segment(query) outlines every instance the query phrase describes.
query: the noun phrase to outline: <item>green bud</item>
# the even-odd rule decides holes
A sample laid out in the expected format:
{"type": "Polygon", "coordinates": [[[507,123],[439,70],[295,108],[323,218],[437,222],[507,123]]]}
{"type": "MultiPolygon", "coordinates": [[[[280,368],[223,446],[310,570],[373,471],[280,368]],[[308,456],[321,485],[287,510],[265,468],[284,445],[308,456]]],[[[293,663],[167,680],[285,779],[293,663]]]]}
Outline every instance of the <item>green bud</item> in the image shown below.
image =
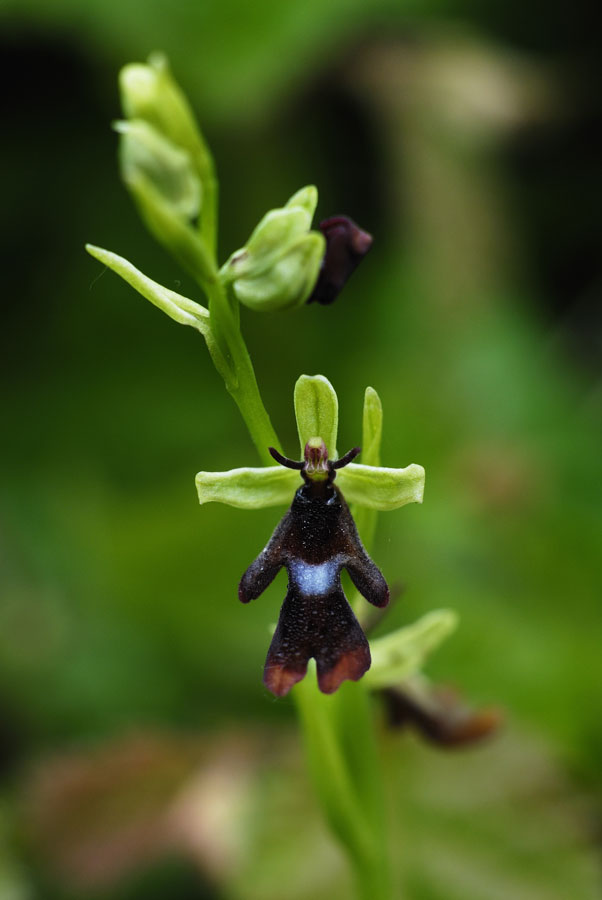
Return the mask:
{"type": "Polygon", "coordinates": [[[171,142],[153,127],[143,120],[135,120],[128,122],[122,121],[115,123],[115,128],[120,134],[120,160],[123,179],[128,187],[136,183],[140,175],[151,184],[165,203],[169,205],[175,214],[190,221],[199,215],[201,202],[201,182],[193,167],[189,153],[171,142]]]}
{"type": "Polygon", "coordinates": [[[338,425],[338,398],[334,388],[327,378],[322,375],[311,376],[303,375],[296,382],[294,392],[294,405],[301,450],[301,458],[304,457],[306,444],[318,435],[324,441],[331,461],[338,457],[336,448],[338,425]]]}
{"type": "Polygon", "coordinates": [[[411,625],[396,630],[384,636],[375,639],[370,642],[372,662],[371,667],[364,677],[367,685],[372,688],[383,688],[397,685],[420,670],[429,654],[456,629],[458,620],[457,614],[448,608],[430,612],[411,625]]]}
{"type": "MultiPolygon", "coordinates": [[[[199,220],[199,229],[208,253],[215,250],[217,226],[217,184],[212,156],[184,95],[172,77],[165,58],[156,54],[150,57],[148,64],[132,64],[123,68],[120,74],[120,86],[123,110],[128,119],[138,122],[143,122],[164,139],[170,147],[186,155],[187,164],[196,178],[198,186],[192,190],[184,205],[185,215],[190,219],[199,215],[201,194],[203,202],[202,214],[199,220]]],[[[156,230],[157,221],[151,226],[147,212],[144,218],[152,233],[165,245],[171,248],[169,240],[163,240],[156,230]]],[[[176,166],[176,157],[172,155],[172,162],[176,166]]]]}
{"type": "Polygon", "coordinates": [[[325,240],[320,233],[309,231],[313,214],[317,201],[317,189],[310,185],[295,193],[284,207],[269,211],[261,220],[254,230],[245,246],[233,253],[219,273],[223,283],[231,284],[234,294],[241,303],[259,311],[268,311],[299,306],[306,302],[316,283],[325,251],[325,240]]]}
{"type": "Polygon", "coordinates": [[[191,164],[188,153],[174,145],[151,126],[139,119],[132,122],[119,122],[116,127],[121,136],[120,149],[120,160],[123,179],[131,194],[146,225],[156,239],[196,278],[203,280],[213,280],[214,271],[206,246],[190,223],[190,219],[198,214],[201,195],[201,184],[191,164]]]}
{"type": "Polygon", "coordinates": [[[290,504],[292,496],[299,485],[299,473],[280,466],[271,466],[263,468],[240,468],[222,472],[198,472],[195,480],[200,503],[217,502],[244,509],[254,509],[283,504],[290,504]]]}
{"type": "Polygon", "coordinates": [[[153,54],[149,59],[149,64],[128,64],[121,70],[119,80],[122,104],[125,116],[129,119],[142,119],[152,126],[173,144],[188,151],[199,176],[204,181],[208,171],[212,172],[212,161],[207,147],[196,122],[191,109],[183,93],[172,77],[165,57],[160,54],[153,54]]]}

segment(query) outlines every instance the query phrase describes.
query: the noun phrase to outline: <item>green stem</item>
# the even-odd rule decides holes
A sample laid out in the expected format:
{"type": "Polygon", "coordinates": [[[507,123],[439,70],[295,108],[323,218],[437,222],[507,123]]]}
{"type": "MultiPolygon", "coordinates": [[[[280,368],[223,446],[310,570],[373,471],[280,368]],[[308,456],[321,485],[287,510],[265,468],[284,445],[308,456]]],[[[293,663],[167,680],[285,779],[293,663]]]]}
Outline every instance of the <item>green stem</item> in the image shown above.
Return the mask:
{"type": "Polygon", "coordinates": [[[379,775],[379,763],[368,693],[361,683],[343,685],[335,695],[329,696],[319,693],[313,671],[296,687],[293,694],[300,717],[312,781],[331,829],[347,852],[356,877],[359,900],[392,900],[391,870],[388,853],[382,784],[379,775]]]}
{"type": "MultiPolygon", "coordinates": [[[[356,880],[359,900],[392,900],[392,876],[388,848],[383,785],[368,692],[361,682],[344,684],[334,696],[326,696],[318,690],[314,671],[310,673],[293,691],[306,746],[310,774],[330,827],[347,852],[356,880]]],[[[240,330],[240,312],[237,300],[220,281],[215,267],[209,280],[200,282],[209,299],[211,338],[208,344],[215,363],[239,409],[262,461],[271,464],[268,446],[282,449],[261,398],[250,356],[240,330]]],[[[215,211],[205,219],[204,244],[215,258],[216,193],[209,198],[208,208],[215,211]]],[[[369,544],[375,523],[373,515],[363,523],[369,544]]]]}
{"type": "Polygon", "coordinates": [[[209,299],[209,306],[211,329],[222,356],[226,364],[226,369],[221,371],[227,389],[237,404],[252,439],[263,463],[274,464],[268,450],[270,446],[281,449],[279,440],[261,398],[250,356],[240,330],[239,311],[237,301],[227,294],[223,285],[217,279],[210,284],[203,285],[209,299]]]}

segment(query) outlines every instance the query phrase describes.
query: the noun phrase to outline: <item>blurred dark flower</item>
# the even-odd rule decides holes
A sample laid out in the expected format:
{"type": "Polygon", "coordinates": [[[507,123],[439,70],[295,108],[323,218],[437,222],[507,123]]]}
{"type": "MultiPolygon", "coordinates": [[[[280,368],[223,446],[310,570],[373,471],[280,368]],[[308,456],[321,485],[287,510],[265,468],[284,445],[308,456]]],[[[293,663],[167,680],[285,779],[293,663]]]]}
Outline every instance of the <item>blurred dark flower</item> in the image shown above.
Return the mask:
{"type": "Polygon", "coordinates": [[[470,744],[489,736],[498,730],[502,721],[501,711],[494,708],[486,708],[475,711],[467,706],[453,689],[446,687],[434,687],[422,678],[415,678],[400,686],[383,690],[389,724],[394,728],[412,727],[430,742],[445,747],[455,747],[470,744]]]}
{"type": "Polygon", "coordinates": [[[322,221],[318,227],[326,238],[326,249],[316,284],[306,303],[318,302],[323,305],[329,305],[335,300],[351,275],[372,246],[373,240],[372,236],[358,227],[350,218],[343,216],[335,216],[322,221]]]}

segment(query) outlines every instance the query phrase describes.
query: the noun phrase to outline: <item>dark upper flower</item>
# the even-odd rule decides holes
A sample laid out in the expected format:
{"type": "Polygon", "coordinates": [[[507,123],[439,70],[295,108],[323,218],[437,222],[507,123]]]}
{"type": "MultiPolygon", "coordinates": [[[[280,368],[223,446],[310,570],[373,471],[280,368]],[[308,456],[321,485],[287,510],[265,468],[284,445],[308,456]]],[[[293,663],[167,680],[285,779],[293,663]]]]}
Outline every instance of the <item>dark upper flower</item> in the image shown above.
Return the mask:
{"type": "Polygon", "coordinates": [[[331,304],[336,298],[351,275],[372,246],[373,240],[372,236],[361,229],[350,218],[343,216],[335,216],[322,221],[318,226],[326,240],[326,248],[317,281],[307,303],[317,302],[323,305],[331,304]]]}

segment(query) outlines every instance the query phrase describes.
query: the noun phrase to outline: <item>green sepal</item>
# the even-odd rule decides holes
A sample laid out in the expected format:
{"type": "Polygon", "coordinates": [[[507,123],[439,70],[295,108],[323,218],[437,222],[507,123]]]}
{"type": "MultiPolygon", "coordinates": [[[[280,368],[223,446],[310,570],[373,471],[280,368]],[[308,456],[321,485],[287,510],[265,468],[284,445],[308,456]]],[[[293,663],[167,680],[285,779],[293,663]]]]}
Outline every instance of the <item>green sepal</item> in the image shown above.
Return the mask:
{"type": "Polygon", "coordinates": [[[294,406],[301,451],[299,456],[303,460],[306,443],[312,438],[321,437],[326,445],[331,460],[336,459],[337,453],[336,447],[338,427],[338,398],[333,386],[325,376],[321,375],[312,376],[302,375],[296,382],[294,390],[294,406]]]}
{"type": "Polygon", "coordinates": [[[370,646],[372,661],[371,667],[364,677],[367,686],[374,688],[383,688],[397,685],[421,669],[428,655],[456,629],[459,617],[453,610],[442,609],[430,612],[412,624],[396,630],[389,634],[371,641],[370,646]]]}
{"type": "Polygon", "coordinates": [[[423,497],[425,472],[422,466],[415,464],[402,468],[375,467],[351,463],[337,473],[337,483],[349,503],[356,503],[367,508],[384,511],[394,509],[413,502],[422,503],[423,497]]]}
{"type": "Polygon", "coordinates": [[[233,290],[240,303],[256,311],[270,311],[294,308],[303,305],[310,295],[316,282],[325,249],[325,239],[321,234],[311,232],[302,237],[293,244],[269,267],[257,276],[240,278],[234,281],[233,290]]]}
{"type": "Polygon", "coordinates": [[[207,335],[209,328],[209,312],[205,307],[169,289],[154,281],[145,275],[126,259],[112,252],[90,244],[86,244],[86,249],[89,254],[121,277],[140,294],[164,312],[176,322],[197,328],[202,334],[207,335]]]}
{"type": "Polygon", "coordinates": [[[299,473],[281,466],[271,466],[263,468],[240,468],[222,472],[199,472],[195,479],[200,503],[219,502],[242,509],[256,509],[283,504],[290,504],[296,490],[300,485],[299,473]]]}
{"type": "Polygon", "coordinates": [[[252,277],[266,271],[296,239],[308,231],[306,212],[302,208],[283,209],[269,211],[256,227],[244,248],[231,258],[231,278],[252,277]]]}

